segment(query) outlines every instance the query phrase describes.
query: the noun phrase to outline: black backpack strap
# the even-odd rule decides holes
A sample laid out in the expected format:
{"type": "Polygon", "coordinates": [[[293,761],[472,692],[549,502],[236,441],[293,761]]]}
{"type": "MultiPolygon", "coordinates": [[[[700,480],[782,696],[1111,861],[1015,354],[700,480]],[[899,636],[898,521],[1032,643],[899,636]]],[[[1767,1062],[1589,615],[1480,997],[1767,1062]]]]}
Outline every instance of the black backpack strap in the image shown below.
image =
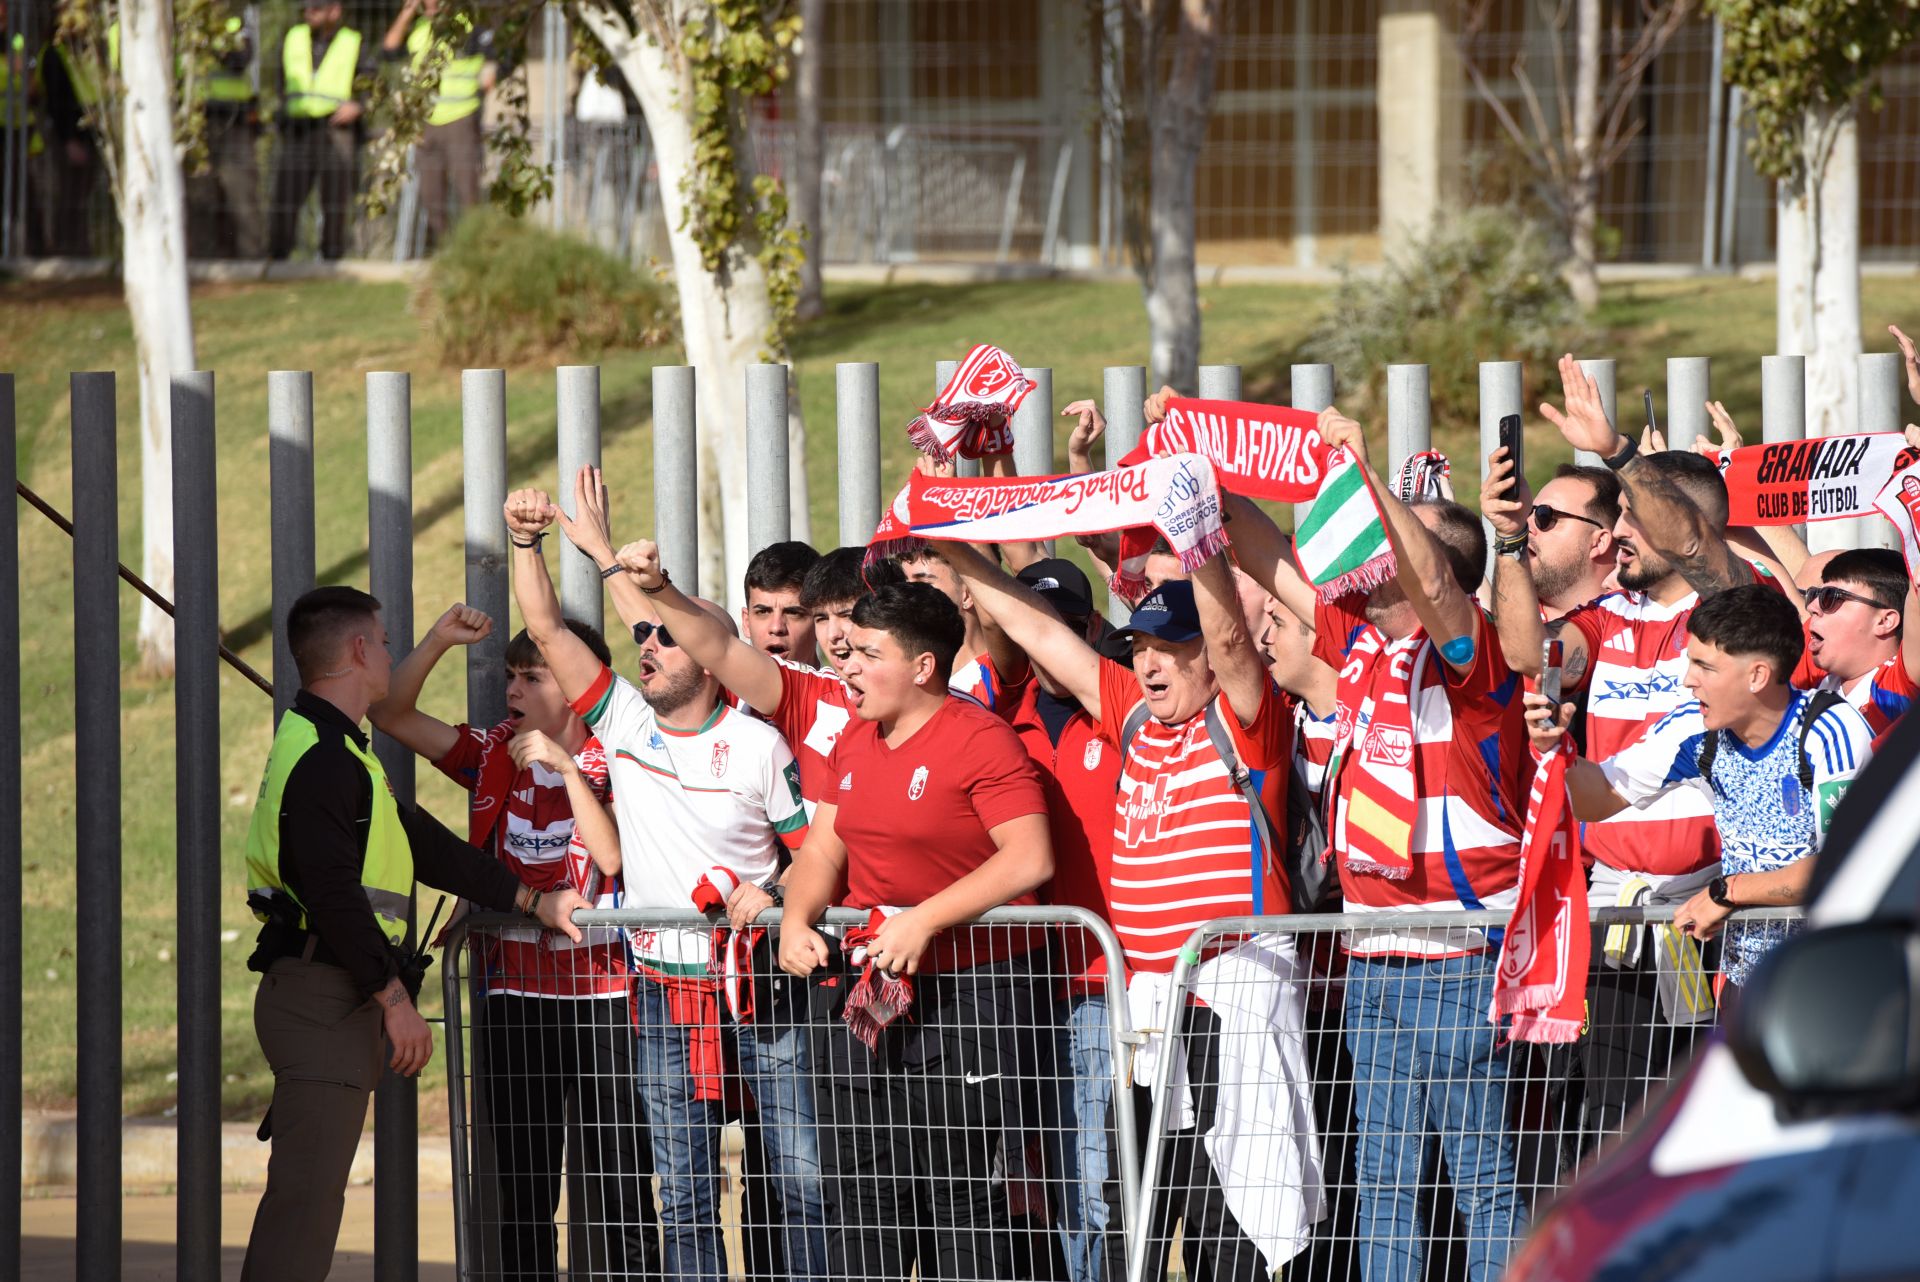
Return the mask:
{"type": "Polygon", "coordinates": [[[1131,745],[1151,714],[1143,698],[1129,712],[1124,720],[1119,747],[1124,761],[1131,751],[1131,745]]]}
{"type": "Polygon", "coordinates": [[[1697,763],[1700,778],[1706,783],[1710,791],[1717,792],[1712,776],[1713,767],[1718,751],[1720,731],[1706,731],[1698,754],[1697,763]]]}
{"type": "MultiPolygon", "coordinates": [[[[1204,722],[1209,739],[1226,768],[1235,788],[1249,805],[1253,825],[1267,860],[1278,859],[1285,847],[1276,837],[1271,818],[1249,771],[1239,761],[1232,739],[1219,711],[1220,696],[1205,707],[1204,722]]],[[[1266,904],[1258,903],[1258,911],[1273,911],[1266,904]]],[[[1256,880],[1254,897],[1259,898],[1258,878],[1256,880]]]]}
{"type": "Polygon", "coordinates": [[[1808,740],[1816,722],[1830,710],[1846,701],[1844,695],[1837,691],[1827,689],[1813,692],[1808,700],[1799,729],[1798,739],[1799,755],[1799,781],[1804,794],[1812,794],[1814,770],[1808,751],[1808,740]]]}

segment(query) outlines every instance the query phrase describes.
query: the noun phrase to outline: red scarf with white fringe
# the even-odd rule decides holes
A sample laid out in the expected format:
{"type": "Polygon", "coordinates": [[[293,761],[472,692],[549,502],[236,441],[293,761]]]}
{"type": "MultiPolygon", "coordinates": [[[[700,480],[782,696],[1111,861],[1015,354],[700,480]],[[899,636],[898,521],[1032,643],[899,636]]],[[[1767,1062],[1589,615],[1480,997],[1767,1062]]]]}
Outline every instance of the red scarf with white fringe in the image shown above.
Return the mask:
{"type": "Polygon", "coordinates": [[[1498,1027],[1504,1015],[1512,1017],[1508,1038],[1513,1041],[1568,1044],[1578,1040],[1586,1021],[1585,1000],[1590,958],[1587,890],[1577,823],[1570,800],[1565,773],[1573,754],[1570,741],[1566,740],[1539,761],[1531,786],[1521,851],[1518,896],[1501,948],[1490,1019],[1498,1027]]]}
{"type": "Polygon", "coordinates": [[[1241,402],[1173,398],[1168,401],[1164,420],[1147,428],[1134,450],[1121,460],[1121,466],[1133,466],[1155,457],[1187,452],[1208,458],[1226,489],[1249,498],[1305,503],[1315,498],[1331,466],[1332,450],[1321,441],[1315,412],[1241,402]]]}
{"type": "Polygon", "coordinates": [[[709,969],[731,1014],[737,1023],[751,1023],[754,1016],[752,950],[766,932],[765,928],[751,925],[744,929],[734,930],[727,917],[727,903],[741,884],[738,876],[724,866],[714,866],[697,881],[691,894],[694,907],[716,922],[713,932],[709,969]]]}
{"type": "Polygon", "coordinates": [[[843,1006],[842,1020],[872,1053],[877,1054],[878,1040],[888,1026],[908,1013],[914,1000],[911,976],[884,971],[868,959],[867,950],[887,918],[904,910],[895,906],[872,909],[866,926],[852,929],[844,936],[843,945],[853,966],[862,968],[860,976],[848,993],[843,1006]]]}
{"type": "Polygon", "coordinates": [[[1004,351],[991,345],[974,346],[932,403],[908,424],[908,437],[914,448],[942,463],[957,457],[978,458],[1011,450],[1010,418],[1036,385],[1004,351]]]}

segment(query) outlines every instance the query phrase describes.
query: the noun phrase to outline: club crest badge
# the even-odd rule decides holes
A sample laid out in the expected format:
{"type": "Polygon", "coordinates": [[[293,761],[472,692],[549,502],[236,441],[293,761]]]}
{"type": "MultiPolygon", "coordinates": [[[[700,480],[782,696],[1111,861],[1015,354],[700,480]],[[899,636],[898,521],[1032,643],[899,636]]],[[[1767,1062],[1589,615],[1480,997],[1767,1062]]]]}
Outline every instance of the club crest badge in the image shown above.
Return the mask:
{"type": "Polygon", "coordinates": [[[918,800],[923,795],[929,774],[928,767],[921,765],[915,769],[910,781],[908,796],[910,800],[918,800]]]}
{"type": "Polygon", "coordinates": [[[714,777],[719,778],[724,777],[726,772],[730,753],[730,746],[728,742],[722,741],[714,746],[711,758],[711,771],[714,777]]]}

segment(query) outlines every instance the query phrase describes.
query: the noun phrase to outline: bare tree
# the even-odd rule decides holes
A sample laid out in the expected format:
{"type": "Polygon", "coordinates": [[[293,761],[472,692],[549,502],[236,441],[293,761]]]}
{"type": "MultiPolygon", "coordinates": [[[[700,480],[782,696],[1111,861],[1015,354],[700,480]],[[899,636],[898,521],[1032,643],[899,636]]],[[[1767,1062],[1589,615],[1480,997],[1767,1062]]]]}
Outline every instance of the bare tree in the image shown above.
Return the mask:
{"type": "Polygon", "coordinates": [[[1523,44],[1507,68],[1520,92],[1517,111],[1492,83],[1500,53],[1490,46],[1489,25],[1498,8],[1496,0],[1458,0],[1454,37],[1464,70],[1533,175],[1566,240],[1569,257],[1565,272],[1577,301],[1587,310],[1598,302],[1598,196],[1601,179],[1641,131],[1644,117],[1634,109],[1647,70],[1694,11],[1694,0],[1640,0],[1605,7],[1601,0],[1536,0],[1528,7],[1538,15],[1547,71],[1546,83],[1538,83],[1529,47],[1523,44]]]}
{"type": "Polygon", "coordinates": [[[825,313],[822,286],[823,231],[822,214],[823,138],[820,112],[826,37],[826,0],[798,0],[803,31],[794,58],[795,145],[793,170],[789,182],[792,222],[806,235],[805,256],[801,266],[796,320],[815,319],[825,313]]]}

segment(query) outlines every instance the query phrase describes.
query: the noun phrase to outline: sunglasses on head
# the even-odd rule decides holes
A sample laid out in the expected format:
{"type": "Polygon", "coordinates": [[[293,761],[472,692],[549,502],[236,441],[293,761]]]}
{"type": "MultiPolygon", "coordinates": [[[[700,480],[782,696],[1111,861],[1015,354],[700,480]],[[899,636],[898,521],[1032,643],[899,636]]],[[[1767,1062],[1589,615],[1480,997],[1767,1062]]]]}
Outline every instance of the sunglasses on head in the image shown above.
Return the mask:
{"type": "Polygon", "coordinates": [[[650,637],[656,639],[660,648],[676,648],[676,643],[665,626],[644,621],[633,624],[632,634],[635,645],[644,645],[650,637]]]}
{"type": "Polygon", "coordinates": [[[1874,599],[1854,593],[1833,585],[1821,585],[1804,589],[1804,600],[1809,608],[1823,615],[1833,613],[1848,601],[1862,602],[1875,609],[1897,610],[1901,608],[1874,599]]]}
{"type": "Polygon", "coordinates": [[[1580,521],[1601,529],[1607,528],[1600,522],[1579,514],[1561,510],[1544,504],[1535,504],[1531,510],[1530,516],[1537,531],[1541,533],[1549,533],[1563,518],[1580,521]]]}

